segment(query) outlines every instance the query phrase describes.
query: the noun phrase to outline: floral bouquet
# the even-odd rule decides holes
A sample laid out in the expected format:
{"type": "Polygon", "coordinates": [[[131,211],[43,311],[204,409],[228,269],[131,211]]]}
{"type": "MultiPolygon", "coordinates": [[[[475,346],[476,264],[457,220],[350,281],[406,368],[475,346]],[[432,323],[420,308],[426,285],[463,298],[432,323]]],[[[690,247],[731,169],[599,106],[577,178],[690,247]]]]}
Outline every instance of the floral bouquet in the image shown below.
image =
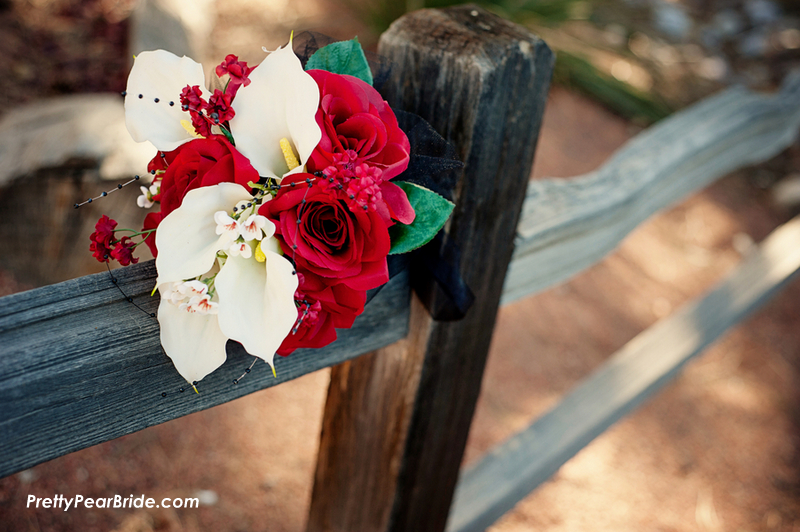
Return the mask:
{"type": "Polygon", "coordinates": [[[454,209],[451,202],[428,189],[397,178],[408,168],[412,148],[392,109],[373,87],[370,67],[357,40],[333,43],[314,52],[304,66],[293,51],[290,43],[272,52],[255,68],[229,54],[217,68],[208,89],[201,64],[162,50],[142,52],[135,59],[124,96],[127,127],[135,141],[152,143],[158,152],[147,167],[153,182],[141,188],[138,206],[154,210],[146,215],[142,231],[116,229],[116,222],[104,215],[91,236],[91,251],[100,262],[137,263],[132,251],[144,242],[156,258],[157,279],[153,294],[160,292],[158,315],[162,346],[180,374],[192,385],[225,363],[227,340],[239,341],[247,352],[266,361],[273,368],[274,354],[286,356],[298,348],[325,346],[336,339],[336,328],[349,328],[363,311],[367,292],[388,282],[387,255],[411,251],[433,239],[454,209]]]}

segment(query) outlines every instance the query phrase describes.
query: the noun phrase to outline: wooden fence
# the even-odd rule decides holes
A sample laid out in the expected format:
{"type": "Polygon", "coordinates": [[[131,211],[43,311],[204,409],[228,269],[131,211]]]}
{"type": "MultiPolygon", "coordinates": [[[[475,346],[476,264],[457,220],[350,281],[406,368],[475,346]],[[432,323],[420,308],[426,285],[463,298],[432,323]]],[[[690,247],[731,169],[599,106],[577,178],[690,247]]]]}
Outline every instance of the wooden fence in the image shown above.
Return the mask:
{"type": "MultiPolygon", "coordinates": [[[[416,295],[411,295],[407,273],[394,277],[336,343],[320,350],[303,350],[277,362],[278,379],[269,372],[253,372],[237,386],[232,384],[247,364],[245,353],[233,346],[224,367],[202,381],[201,395],[178,391],[185,384],[160,349],[152,288],[156,273],[152,262],[114,271],[114,283],[108,274],[93,275],[0,298],[0,477],[62,455],[194,412],[332,366],[308,526],[308,531],[483,531],[551,475],[576,452],[673,377],[681,366],[781,287],[800,269],[800,219],[779,228],[715,289],[636,337],[535,423],[495,449],[468,471],[459,469],[481,381],[498,305],[557,284],[601,259],[649,215],[733,170],[772,157],[794,141],[800,124],[800,77],[790,78],[779,95],[756,95],[740,89],[729,90],[663,121],[629,143],[599,170],[577,178],[528,182],[554,55],[539,38],[474,6],[416,12],[399,19],[381,38],[379,51],[395,64],[384,95],[393,106],[420,114],[455,145],[466,166],[453,189],[457,208],[445,231],[462,251],[461,273],[477,297],[463,321],[433,322],[416,295]],[[120,288],[145,312],[121,296],[120,288]]],[[[434,306],[442,295],[431,289],[422,291],[434,306]]]]}

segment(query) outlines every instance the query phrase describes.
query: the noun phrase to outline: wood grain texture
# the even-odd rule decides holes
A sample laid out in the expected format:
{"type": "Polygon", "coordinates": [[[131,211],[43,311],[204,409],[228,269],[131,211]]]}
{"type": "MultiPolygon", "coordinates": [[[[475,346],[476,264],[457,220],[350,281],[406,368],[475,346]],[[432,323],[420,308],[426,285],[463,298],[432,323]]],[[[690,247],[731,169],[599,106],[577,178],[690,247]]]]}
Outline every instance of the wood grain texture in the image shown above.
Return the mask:
{"type": "Polygon", "coordinates": [[[419,345],[427,339],[431,322],[426,310],[417,297],[412,296],[408,338],[332,368],[330,385],[326,402],[308,530],[360,530],[365,531],[386,529],[392,505],[386,503],[394,498],[394,482],[389,480],[397,478],[409,420],[409,416],[397,415],[397,411],[408,412],[412,411],[423,359],[419,345]]]}
{"type": "Polygon", "coordinates": [[[729,89],[682,111],[648,129],[630,141],[598,170],[576,178],[535,180],[529,184],[518,232],[514,257],[507,276],[503,297],[504,303],[539,292],[564,281],[600,260],[620,243],[624,237],[651,215],[734,170],[769,159],[794,143],[800,129],[800,72],[787,78],[780,93],[773,95],[750,92],[742,88],[729,89]]]}
{"type": "Polygon", "coordinates": [[[674,314],[649,328],[628,343],[549,411],[530,426],[491,451],[475,466],[464,472],[458,486],[447,530],[451,532],[476,532],[484,530],[558,470],[563,464],[620,418],[634,409],[673,378],[684,364],[781,289],[800,269],[800,216],[775,231],[730,274],[708,294],[688,304],[674,314]]]}
{"type": "MultiPolygon", "coordinates": [[[[346,531],[441,532],[444,528],[477,397],[527,181],[530,171],[554,58],[545,44],[531,33],[472,5],[440,10],[422,10],[402,17],[381,37],[379,52],[393,63],[392,77],[384,87],[384,96],[394,107],[418,113],[455,146],[466,165],[453,191],[456,207],[445,231],[462,252],[461,272],[477,299],[462,321],[433,323],[427,315],[416,328],[421,334],[398,350],[403,356],[384,356],[378,365],[371,356],[352,361],[347,371],[336,371],[332,380],[312,503],[308,531],[346,531]],[[365,507],[355,516],[340,511],[355,504],[347,498],[358,492],[365,507]],[[386,374],[396,375],[391,382],[406,389],[382,389],[377,385],[386,374]],[[380,440],[374,442],[361,429],[369,424],[380,440]],[[373,464],[382,464],[380,477],[370,477],[373,464]],[[354,391],[351,376],[355,370],[360,388],[354,391]],[[384,409],[386,393],[393,409],[384,409]]],[[[443,294],[420,287],[435,309],[443,294]]]]}
{"type": "MultiPolygon", "coordinates": [[[[270,387],[389,344],[407,335],[409,294],[407,273],[394,277],[367,306],[352,329],[339,331],[339,340],[324,349],[298,351],[286,358],[276,357],[277,380],[265,364],[259,364],[237,385],[233,384],[253,359],[237,344],[228,343],[229,361],[198,385],[201,394],[178,390],[187,386],[160,347],[158,322],[126,301],[105,272],[5,297],[0,300],[0,446],[0,478],[50,459],[270,387]]],[[[125,293],[148,312],[157,312],[157,298],[148,296],[155,282],[154,261],[113,271],[125,293]]]]}

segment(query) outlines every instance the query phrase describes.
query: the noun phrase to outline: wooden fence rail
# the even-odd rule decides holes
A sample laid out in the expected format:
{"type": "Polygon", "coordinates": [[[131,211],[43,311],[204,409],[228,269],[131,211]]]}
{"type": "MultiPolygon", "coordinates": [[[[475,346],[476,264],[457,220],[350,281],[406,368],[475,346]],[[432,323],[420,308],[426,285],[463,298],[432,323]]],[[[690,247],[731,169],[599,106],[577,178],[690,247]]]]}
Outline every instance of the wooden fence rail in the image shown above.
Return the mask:
{"type": "MultiPolygon", "coordinates": [[[[552,54],[537,37],[474,6],[416,12],[396,22],[381,40],[381,51],[396,65],[385,96],[393,105],[419,113],[456,146],[467,165],[454,190],[458,208],[445,231],[463,252],[462,273],[478,297],[464,321],[448,323],[432,321],[417,297],[411,298],[407,272],[392,279],[334,345],[318,350],[303,350],[277,362],[277,380],[267,371],[253,371],[239,385],[232,384],[251,360],[239,349],[229,349],[229,362],[202,382],[200,396],[186,386],[160,348],[155,312],[157,301],[149,296],[156,276],[152,262],[114,271],[115,285],[107,274],[96,274],[0,299],[0,477],[58,456],[237,398],[333,365],[308,530],[411,531],[473,531],[482,530],[552,474],[567,459],[669,379],[688,360],[773,293],[800,268],[800,224],[797,220],[776,232],[717,289],[636,338],[544,417],[487,455],[456,482],[499,302],[517,299],[563,281],[600,259],[651,214],[735,169],[770,158],[795,140],[800,124],[800,74],[789,79],[780,93],[769,97],[734,88],[667,119],[633,140],[597,171],[577,178],[535,181],[526,186],[552,65],[552,54]],[[127,302],[120,289],[141,308],[127,302]]],[[[434,303],[442,294],[426,290],[434,303]]]]}
{"type": "Polygon", "coordinates": [[[576,178],[535,180],[529,184],[521,221],[518,228],[515,254],[508,273],[503,298],[504,303],[533,294],[564,281],[598,261],[617,246],[628,233],[653,214],[735,170],[770,159],[792,144],[797,137],[800,126],[800,71],[787,78],[780,92],[774,95],[754,93],[737,86],[709,98],[676,114],[645,131],[623,146],[613,157],[597,170],[576,178]]]}
{"type": "Polygon", "coordinates": [[[800,272],[800,216],[776,230],[744,259],[738,267],[709,293],[686,305],[671,316],[657,323],[634,338],[568,394],[552,409],[528,427],[492,450],[473,467],[462,473],[447,527],[447,532],[476,532],[484,530],[558,470],[563,464],[614,423],[640,405],[673,378],[686,363],[776,293],[800,272]]]}
{"type": "MultiPolygon", "coordinates": [[[[190,389],[180,392],[185,383],[161,349],[157,321],[127,302],[106,272],[0,298],[0,478],[56,457],[238,398],[341,362],[405,337],[408,325],[408,275],[398,275],[371,301],[352,329],[340,333],[340,341],[320,350],[299,350],[290,357],[276,361],[279,378],[275,379],[267,366],[259,366],[237,385],[232,384],[253,360],[231,343],[228,360],[218,371],[202,381],[199,396],[190,389]]],[[[120,288],[147,312],[156,312],[158,300],[150,295],[155,282],[155,266],[150,262],[113,271],[120,288]]]]}

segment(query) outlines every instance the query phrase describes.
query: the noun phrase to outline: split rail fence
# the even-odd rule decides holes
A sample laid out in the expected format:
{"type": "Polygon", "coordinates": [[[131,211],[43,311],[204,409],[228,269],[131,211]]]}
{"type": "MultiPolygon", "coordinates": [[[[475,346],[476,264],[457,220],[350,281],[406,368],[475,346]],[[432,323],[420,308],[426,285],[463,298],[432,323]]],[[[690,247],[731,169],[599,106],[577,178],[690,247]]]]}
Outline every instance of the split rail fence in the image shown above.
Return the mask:
{"type": "MultiPolygon", "coordinates": [[[[332,367],[308,524],[308,531],[466,532],[484,530],[544,481],[589,442],[671,379],[686,362],[775,293],[800,269],[800,218],[777,229],[714,289],[637,336],[532,425],[487,454],[477,465],[462,471],[460,467],[499,305],[555,286],[600,260],[647,217],[733,170],[768,159],[794,142],[800,126],[800,77],[790,77],[780,93],[766,96],[732,88],[677,114],[638,135],[595,172],[574,178],[528,181],[554,59],[546,44],[528,31],[472,6],[414,12],[400,19],[381,37],[379,52],[394,64],[383,94],[392,106],[419,114],[455,146],[465,165],[453,190],[457,208],[445,230],[462,252],[461,274],[477,298],[463,321],[434,322],[409,286],[408,274],[397,275],[368,305],[364,313],[334,344],[319,350],[302,350],[277,362],[278,377],[255,371],[235,387],[231,383],[248,363],[245,352],[231,344],[226,365],[203,381],[201,394],[177,392],[184,383],[160,348],[157,322],[128,303],[106,273],[93,275],[0,298],[0,476],[6,476],[53,458],[238,398],[326,367],[332,367]]],[[[153,262],[114,271],[119,286],[142,308],[155,313],[157,301],[149,296],[156,276],[153,262]]],[[[424,292],[433,306],[444,296],[434,289],[424,292]]]]}

